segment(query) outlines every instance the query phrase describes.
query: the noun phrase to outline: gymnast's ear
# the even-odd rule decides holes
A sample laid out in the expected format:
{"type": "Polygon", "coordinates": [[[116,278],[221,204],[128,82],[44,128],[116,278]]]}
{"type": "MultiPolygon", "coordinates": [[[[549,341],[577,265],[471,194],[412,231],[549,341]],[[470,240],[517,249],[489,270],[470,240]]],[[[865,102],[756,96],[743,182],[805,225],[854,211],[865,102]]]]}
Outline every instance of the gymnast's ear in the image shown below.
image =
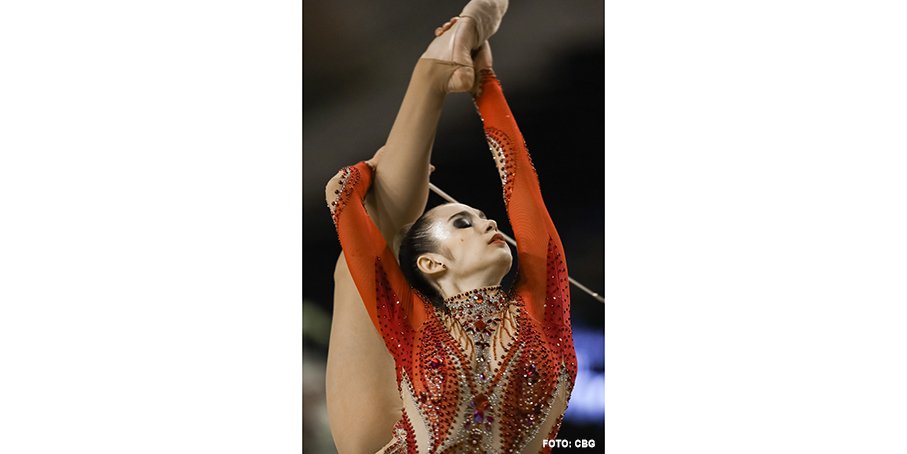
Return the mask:
{"type": "Polygon", "coordinates": [[[444,257],[442,255],[434,253],[427,253],[419,256],[416,261],[416,264],[419,270],[429,278],[436,279],[446,272],[447,268],[444,257]]]}

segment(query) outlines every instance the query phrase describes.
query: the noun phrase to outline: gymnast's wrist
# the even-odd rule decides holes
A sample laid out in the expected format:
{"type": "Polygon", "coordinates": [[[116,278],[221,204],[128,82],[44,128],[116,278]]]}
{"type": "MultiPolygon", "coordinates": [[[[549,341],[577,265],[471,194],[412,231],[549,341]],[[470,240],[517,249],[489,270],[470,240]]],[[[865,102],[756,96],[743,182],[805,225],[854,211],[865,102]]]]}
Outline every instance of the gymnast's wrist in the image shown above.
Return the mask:
{"type": "Polygon", "coordinates": [[[490,83],[500,83],[496,76],[495,72],[492,68],[488,67],[489,68],[483,68],[478,70],[478,75],[477,77],[478,81],[477,85],[484,86],[490,83]]]}

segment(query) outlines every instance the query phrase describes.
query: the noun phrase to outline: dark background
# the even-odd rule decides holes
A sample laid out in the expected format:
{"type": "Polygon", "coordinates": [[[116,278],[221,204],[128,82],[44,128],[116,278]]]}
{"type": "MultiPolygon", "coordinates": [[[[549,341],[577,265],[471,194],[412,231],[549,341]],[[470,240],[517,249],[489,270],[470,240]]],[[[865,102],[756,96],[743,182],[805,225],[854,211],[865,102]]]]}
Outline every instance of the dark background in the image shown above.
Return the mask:
{"type": "MultiPolygon", "coordinates": [[[[433,29],[461,11],[464,1],[419,2],[398,0],[372,1],[353,0],[309,1],[303,3],[303,150],[304,446],[304,452],[333,452],[323,407],[323,371],[330,325],[333,265],[340,250],[324,200],[323,185],[341,167],[370,157],[384,143],[415,63],[433,36],[433,29]]],[[[513,1],[497,34],[491,40],[496,71],[536,165],[546,203],[564,244],[570,275],[596,291],[603,292],[604,160],[604,51],[603,42],[604,6],[602,0],[551,1],[513,1]]],[[[434,146],[432,182],[462,202],[482,209],[511,235],[501,197],[500,183],[470,97],[460,93],[447,99],[434,146]]],[[[604,374],[603,346],[604,306],[574,287],[571,291],[574,330],[590,341],[577,346],[581,369],[604,374]]],[[[604,446],[603,401],[600,392],[574,392],[570,407],[579,407],[578,399],[594,399],[584,405],[602,408],[600,415],[566,416],[559,439],[595,439],[597,447],[604,446]]],[[[443,202],[432,194],[429,207],[443,202]]]]}

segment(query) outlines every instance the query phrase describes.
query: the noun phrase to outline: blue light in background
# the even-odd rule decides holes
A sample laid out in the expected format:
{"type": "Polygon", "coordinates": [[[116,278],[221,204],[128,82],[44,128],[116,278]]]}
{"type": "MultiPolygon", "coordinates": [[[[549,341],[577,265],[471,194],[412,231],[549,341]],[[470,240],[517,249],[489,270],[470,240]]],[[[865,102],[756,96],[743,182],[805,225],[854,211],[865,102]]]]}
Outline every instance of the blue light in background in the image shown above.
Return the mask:
{"type": "Polygon", "coordinates": [[[603,424],[605,415],[604,402],[604,336],[603,332],[583,328],[574,324],[573,329],[574,346],[576,350],[578,367],[576,381],[564,418],[570,422],[587,424],[591,423],[603,424]]]}

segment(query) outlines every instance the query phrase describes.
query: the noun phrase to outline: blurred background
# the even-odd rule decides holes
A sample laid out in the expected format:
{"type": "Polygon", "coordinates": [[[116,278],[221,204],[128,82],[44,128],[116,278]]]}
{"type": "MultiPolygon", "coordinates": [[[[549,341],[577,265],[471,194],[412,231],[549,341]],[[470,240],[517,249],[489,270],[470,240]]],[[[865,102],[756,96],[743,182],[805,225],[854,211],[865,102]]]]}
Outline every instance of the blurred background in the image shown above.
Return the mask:
{"type": "MultiPolygon", "coordinates": [[[[303,3],[303,365],[303,451],[307,453],[334,453],[324,402],[324,372],[332,308],[332,272],[340,248],[324,201],[323,184],[341,167],[369,158],[383,143],[393,121],[414,64],[433,37],[433,29],[460,12],[466,1],[360,0],[308,0],[303,3]]],[[[564,244],[570,276],[603,294],[604,216],[604,4],[602,0],[513,0],[501,28],[491,40],[495,69],[536,165],[545,201],[564,244]]],[[[470,97],[462,94],[448,97],[433,150],[433,182],[461,202],[481,209],[511,236],[501,196],[500,183],[470,97]]],[[[594,439],[597,447],[604,446],[604,305],[572,287],[572,321],[579,365],[577,381],[558,439],[594,439]]],[[[443,202],[432,194],[429,207],[443,202]]]]}

